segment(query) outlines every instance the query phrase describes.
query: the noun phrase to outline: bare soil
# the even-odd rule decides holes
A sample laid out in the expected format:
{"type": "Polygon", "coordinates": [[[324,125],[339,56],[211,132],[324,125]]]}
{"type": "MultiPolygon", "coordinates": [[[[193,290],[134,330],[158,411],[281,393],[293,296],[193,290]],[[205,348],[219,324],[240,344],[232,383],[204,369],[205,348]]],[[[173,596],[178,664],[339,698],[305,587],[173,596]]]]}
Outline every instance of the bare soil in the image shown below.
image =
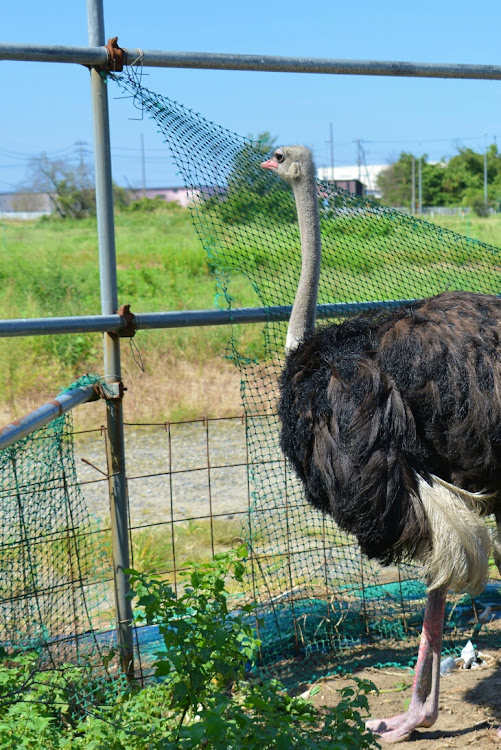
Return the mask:
{"type": "MultiPolygon", "coordinates": [[[[440,711],[436,724],[432,728],[415,730],[406,744],[414,750],[437,750],[445,748],[477,748],[481,750],[491,750],[495,747],[501,748],[501,740],[497,735],[497,729],[501,724],[501,648],[489,648],[489,642],[495,634],[499,636],[500,626],[497,622],[490,633],[485,633],[476,639],[478,650],[483,654],[483,661],[477,669],[457,669],[441,678],[440,711]]],[[[371,693],[369,699],[371,716],[375,718],[386,718],[405,711],[410,700],[414,671],[389,667],[383,668],[364,666],[351,672],[356,677],[373,681],[380,693],[371,693]]],[[[321,689],[312,699],[316,706],[336,706],[339,700],[338,689],[353,683],[347,676],[331,676],[320,681],[321,689]]],[[[374,663],[384,663],[386,656],[390,655],[391,660],[395,660],[395,649],[388,650],[371,646],[374,663]]],[[[417,654],[418,642],[417,638],[405,651],[405,659],[413,648],[417,654]]],[[[469,640],[466,634],[463,645],[469,640]]],[[[390,746],[381,743],[384,748],[390,746]]]]}

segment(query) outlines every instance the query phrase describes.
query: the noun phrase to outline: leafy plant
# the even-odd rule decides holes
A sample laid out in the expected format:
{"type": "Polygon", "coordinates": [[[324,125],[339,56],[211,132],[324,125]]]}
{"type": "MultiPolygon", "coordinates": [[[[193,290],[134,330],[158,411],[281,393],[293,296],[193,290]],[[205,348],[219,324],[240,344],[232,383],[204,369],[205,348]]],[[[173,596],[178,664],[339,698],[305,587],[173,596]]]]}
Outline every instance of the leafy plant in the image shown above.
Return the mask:
{"type": "Polygon", "coordinates": [[[31,652],[9,654],[2,648],[0,654],[0,748],[24,748],[36,750],[42,746],[49,748],[71,747],[67,741],[82,718],[87,715],[87,709],[90,693],[95,704],[105,699],[109,701],[118,694],[123,683],[120,679],[113,684],[106,684],[103,679],[95,679],[91,665],[80,667],[65,663],[56,669],[42,672],[38,654],[31,652]]]}
{"type": "Polygon", "coordinates": [[[341,689],[339,705],[327,712],[318,710],[306,699],[289,696],[280,681],[249,676],[248,669],[257,655],[260,644],[253,631],[254,606],[249,604],[231,605],[230,590],[243,582],[245,550],[243,546],[236,550],[216,555],[210,562],[196,564],[186,573],[178,594],[160,578],[130,571],[140,610],[138,620],[158,624],[165,648],[156,655],[155,666],[157,682],[142,688],[117,679],[108,682],[96,675],[91,665],[79,667],[69,665],[39,673],[38,655],[30,653],[11,655],[0,652],[0,748],[85,748],[89,750],[196,750],[286,750],[290,749],[369,750],[380,746],[363,724],[367,711],[367,693],[375,687],[370,683],[356,680],[354,686],[341,689]]]}
{"type": "Polygon", "coordinates": [[[158,625],[165,644],[165,651],[157,653],[155,676],[168,678],[172,694],[172,707],[176,706],[180,716],[179,729],[188,715],[193,716],[207,707],[215,689],[224,690],[239,684],[244,677],[246,663],[254,659],[260,645],[246,616],[252,611],[252,605],[244,604],[237,610],[229,610],[226,580],[230,574],[236,582],[242,583],[244,568],[241,558],[245,555],[245,548],[241,547],[237,550],[215,555],[211,562],[194,564],[191,572],[185,571],[183,591],[177,596],[171,585],[132,570],[131,583],[139,598],[137,604],[145,610],[138,618],[158,625]]]}
{"type": "Polygon", "coordinates": [[[160,580],[131,571],[132,583],[143,611],[140,617],[149,623],[158,623],[166,650],[157,654],[156,675],[168,690],[167,709],[171,711],[170,724],[177,723],[164,748],[246,748],[254,750],[270,748],[372,748],[378,746],[373,737],[365,728],[363,714],[368,709],[366,693],[374,688],[371,684],[357,681],[355,688],[345,688],[341,693],[341,701],[335,710],[323,716],[306,700],[289,696],[278,680],[262,680],[246,676],[246,671],[257,656],[260,644],[251,627],[251,615],[255,615],[253,605],[245,604],[232,609],[229,604],[228,583],[242,583],[245,570],[243,561],[246,551],[243,545],[237,550],[218,554],[208,563],[194,564],[191,572],[185,572],[182,590],[177,596],[170,585],[160,580]]]}

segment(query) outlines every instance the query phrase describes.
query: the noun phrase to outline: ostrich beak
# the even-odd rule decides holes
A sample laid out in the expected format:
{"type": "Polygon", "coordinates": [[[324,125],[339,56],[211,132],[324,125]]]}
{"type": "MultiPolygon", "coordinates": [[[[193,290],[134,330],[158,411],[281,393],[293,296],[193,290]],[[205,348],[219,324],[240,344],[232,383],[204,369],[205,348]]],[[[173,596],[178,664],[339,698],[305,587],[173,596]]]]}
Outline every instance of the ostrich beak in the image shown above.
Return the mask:
{"type": "Polygon", "coordinates": [[[278,163],[272,159],[268,159],[270,160],[264,162],[260,164],[260,167],[264,169],[275,169],[278,167],[278,163]]]}

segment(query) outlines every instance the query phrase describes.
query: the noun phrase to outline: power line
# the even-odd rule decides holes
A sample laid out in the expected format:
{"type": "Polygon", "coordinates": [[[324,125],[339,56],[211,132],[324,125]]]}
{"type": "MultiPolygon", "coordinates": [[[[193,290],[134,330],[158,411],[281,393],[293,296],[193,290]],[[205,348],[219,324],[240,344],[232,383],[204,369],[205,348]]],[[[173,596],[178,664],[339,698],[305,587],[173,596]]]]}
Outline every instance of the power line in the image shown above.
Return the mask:
{"type": "Polygon", "coordinates": [[[448,138],[427,138],[429,139],[418,138],[414,139],[410,138],[403,140],[394,139],[390,140],[378,140],[364,139],[364,143],[377,144],[385,144],[412,143],[422,144],[423,143],[441,143],[439,142],[451,143],[457,141],[474,141],[484,137],[482,136],[456,136],[448,138]]]}

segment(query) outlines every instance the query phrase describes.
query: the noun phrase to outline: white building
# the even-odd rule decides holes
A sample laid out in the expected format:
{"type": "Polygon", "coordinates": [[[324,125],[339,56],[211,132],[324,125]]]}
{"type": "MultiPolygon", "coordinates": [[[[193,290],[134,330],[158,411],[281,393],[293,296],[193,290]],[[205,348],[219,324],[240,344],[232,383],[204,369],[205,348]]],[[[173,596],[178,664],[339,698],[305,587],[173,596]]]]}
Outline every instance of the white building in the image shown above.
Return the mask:
{"type": "Polygon", "coordinates": [[[0,219],[13,218],[20,220],[25,220],[36,219],[42,216],[52,213],[53,207],[49,195],[38,192],[6,192],[0,194],[0,219]]]}
{"type": "Polygon", "coordinates": [[[345,181],[358,180],[365,185],[365,195],[377,198],[381,198],[381,193],[377,188],[377,177],[381,171],[388,168],[388,164],[370,165],[334,166],[334,175],[331,167],[321,167],[317,169],[317,176],[319,180],[333,181],[345,181]]]}

